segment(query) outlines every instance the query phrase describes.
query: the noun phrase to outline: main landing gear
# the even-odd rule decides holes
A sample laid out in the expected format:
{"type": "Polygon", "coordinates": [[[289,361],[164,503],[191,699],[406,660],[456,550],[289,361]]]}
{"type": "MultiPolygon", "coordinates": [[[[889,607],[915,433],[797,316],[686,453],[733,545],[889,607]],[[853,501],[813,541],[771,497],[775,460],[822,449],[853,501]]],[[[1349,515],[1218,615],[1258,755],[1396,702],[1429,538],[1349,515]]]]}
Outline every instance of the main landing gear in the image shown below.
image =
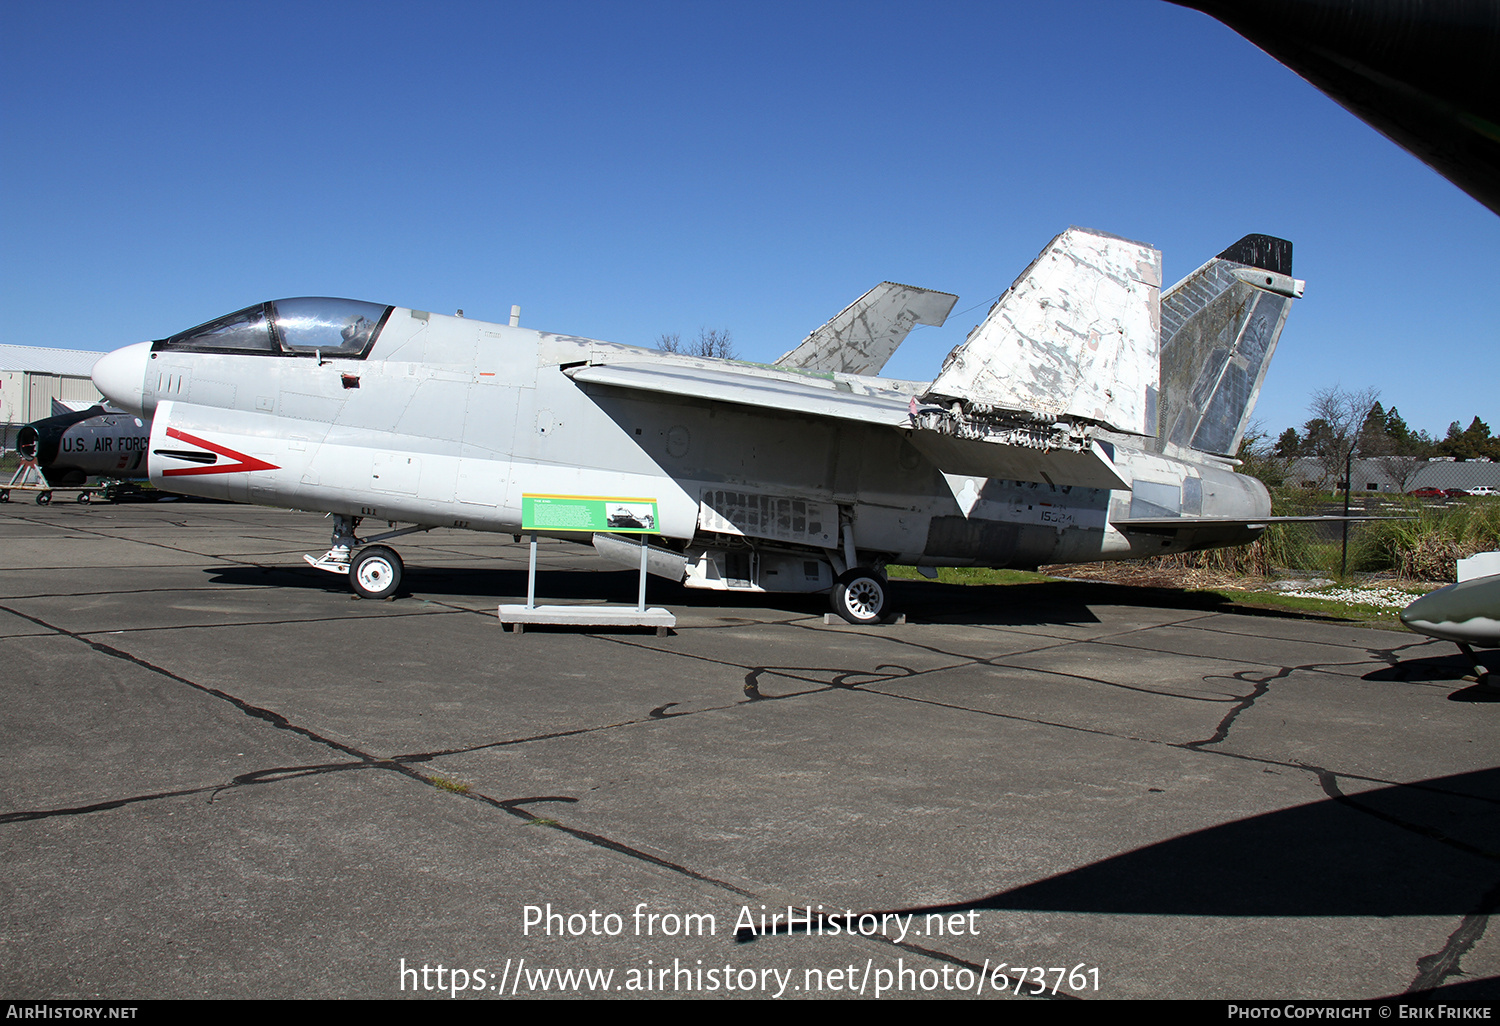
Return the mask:
{"type": "Polygon", "coordinates": [[[831,601],[834,612],[851,624],[868,625],[879,623],[886,616],[888,605],[888,589],[886,577],[879,569],[856,567],[845,572],[837,578],[831,593],[831,601]]]}
{"type": "Polygon", "coordinates": [[[407,534],[431,530],[431,526],[416,526],[392,531],[363,540],[354,534],[362,518],[334,514],[331,547],[321,558],[304,555],[304,560],[314,567],[333,573],[347,575],[351,588],[357,596],[368,599],[383,599],[393,597],[400,586],[404,571],[404,564],[396,551],[384,545],[370,544],[407,534]],[[360,550],[351,559],[354,549],[360,550]]]}
{"type": "Polygon", "coordinates": [[[833,611],[847,622],[857,625],[872,625],[882,622],[888,612],[888,586],[883,564],[859,566],[852,511],[840,511],[840,537],[843,551],[828,550],[829,561],[837,575],[830,596],[833,611]]]}

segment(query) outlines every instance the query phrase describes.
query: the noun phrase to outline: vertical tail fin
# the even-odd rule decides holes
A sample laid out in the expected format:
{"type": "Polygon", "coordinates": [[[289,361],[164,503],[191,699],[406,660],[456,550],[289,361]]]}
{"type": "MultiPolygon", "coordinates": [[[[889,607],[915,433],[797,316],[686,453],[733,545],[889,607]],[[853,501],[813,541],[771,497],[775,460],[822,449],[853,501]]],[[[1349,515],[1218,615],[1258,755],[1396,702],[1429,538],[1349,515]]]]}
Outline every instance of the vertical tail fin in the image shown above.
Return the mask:
{"type": "Polygon", "coordinates": [[[1161,368],[1158,433],[1154,449],[1169,454],[1189,449],[1231,457],[1236,452],[1249,420],[1293,299],[1302,296],[1304,283],[1292,278],[1292,243],[1268,235],[1247,235],[1165,292],[1161,301],[1161,368]]]}

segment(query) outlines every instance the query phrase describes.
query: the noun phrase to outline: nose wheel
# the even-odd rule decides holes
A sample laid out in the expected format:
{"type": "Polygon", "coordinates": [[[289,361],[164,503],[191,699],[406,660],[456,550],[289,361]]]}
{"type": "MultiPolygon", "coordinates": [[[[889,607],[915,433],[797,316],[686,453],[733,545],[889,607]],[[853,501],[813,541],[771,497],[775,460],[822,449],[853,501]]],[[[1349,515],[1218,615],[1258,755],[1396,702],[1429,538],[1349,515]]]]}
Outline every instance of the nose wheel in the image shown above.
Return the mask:
{"type": "Polygon", "coordinates": [[[356,594],[367,599],[383,599],[394,594],[400,585],[404,568],[401,558],[393,549],[380,545],[372,545],[361,550],[349,564],[349,579],[351,587],[356,594]]]}
{"type": "Polygon", "coordinates": [[[306,555],[302,559],[315,568],[347,577],[351,588],[358,596],[370,599],[382,599],[392,597],[400,586],[405,566],[398,554],[389,547],[371,543],[432,529],[431,525],[420,525],[391,531],[366,539],[360,539],[355,532],[361,519],[344,515],[333,515],[332,547],[321,557],[306,555]]]}

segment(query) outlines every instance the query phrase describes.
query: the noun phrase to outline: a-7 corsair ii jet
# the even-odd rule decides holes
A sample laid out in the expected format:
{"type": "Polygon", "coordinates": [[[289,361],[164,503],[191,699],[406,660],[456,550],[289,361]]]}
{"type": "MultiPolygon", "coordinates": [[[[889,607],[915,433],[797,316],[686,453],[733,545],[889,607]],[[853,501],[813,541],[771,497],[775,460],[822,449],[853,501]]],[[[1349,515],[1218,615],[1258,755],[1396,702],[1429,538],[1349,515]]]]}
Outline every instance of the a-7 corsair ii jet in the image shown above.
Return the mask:
{"type": "Polygon", "coordinates": [[[1271,519],[1268,492],[1257,480],[1235,473],[1233,459],[1292,301],[1304,285],[1291,277],[1291,244],[1249,235],[1162,295],[1159,251],[1140,243],[1075,227],[1053,239],[946,361],[933,382],[874,377],[914,323],[942,323],[956,297],[887,283],[873,290],[772,366],[679,355],[405,308],[338,299],[301,298],[262,303],[161,340],[128,346],[99,360],[93,381],[115,404],[154,415],[149,447],[151,481],[176,492],[333,514],[332,548],[313,565],[347,574],[356,593],[381,598],[399,587],[403,562],[379,540],[435,526],[520,534],[575,530],[599,516],[593,544],[605,558],[636,566],[640,549],[608,528],[620,508],[650,520],[649,570],[698,589],[831,593],[834,609],[852,623],[876,622],[886,611],[885,565],[1013,567],[1146,556],[1252,542],[1271,519]],[[355,532],[364,518],[413,525],[362,541],[355,532]]]}

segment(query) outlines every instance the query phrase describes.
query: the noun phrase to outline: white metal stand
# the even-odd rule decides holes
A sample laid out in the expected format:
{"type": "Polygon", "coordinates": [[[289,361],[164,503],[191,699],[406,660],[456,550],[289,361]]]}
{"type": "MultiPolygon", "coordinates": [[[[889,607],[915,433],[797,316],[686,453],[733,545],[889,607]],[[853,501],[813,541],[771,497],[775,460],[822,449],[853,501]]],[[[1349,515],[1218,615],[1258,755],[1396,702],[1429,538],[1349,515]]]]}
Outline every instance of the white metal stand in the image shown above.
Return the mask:
{"type": "Polygon", "coordinates": [[[506,604],[499,606],[498,615],[501,623],[511,625],[513,633],[523,633],[526,624],[557,624],[581,626],[638,626],[655,627],[660,637],[676,624],[675,615],[663,608],[646,608],[646,584],[648,551],[646,535],[640,535],[640,575],[637,604],[634,608],[615,605],[536,605],[537,535],[530,534],[527,597],[525,605],[506,604]]]}

